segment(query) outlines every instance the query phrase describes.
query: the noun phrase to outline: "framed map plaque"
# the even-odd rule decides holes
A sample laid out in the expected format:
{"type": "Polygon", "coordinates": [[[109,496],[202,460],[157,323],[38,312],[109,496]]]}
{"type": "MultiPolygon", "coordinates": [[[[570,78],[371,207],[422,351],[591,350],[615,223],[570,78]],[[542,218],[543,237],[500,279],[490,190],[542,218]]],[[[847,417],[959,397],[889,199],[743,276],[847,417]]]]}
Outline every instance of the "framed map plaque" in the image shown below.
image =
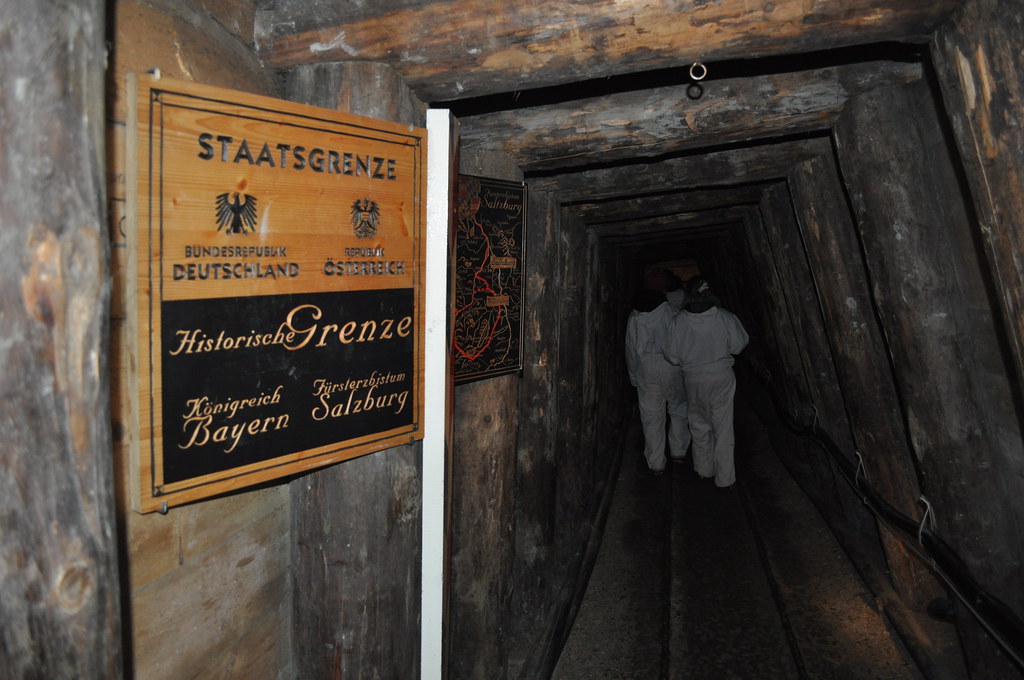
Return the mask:
{"type": "Polygon", "coordinates": [[[525,184],[460,174],[459,179],[456,223],[454,276],[455,280],[453,366],[455,383],[461,383],[520,371],[522,367],[522,300],[525,249],[526,189],[525,184]]]}
{"type": "Polygon", "coordinates": [[[423,349],[422,295],[426,130],[156,76],[130,75],[129,82],[130,115],[127,138],[129,236],[129,322],[136,340],[133,357],[138,387],[136,429],[132,434],[133,507],[142,513],[157,510],[409,442],[422,437],[423,349]]]}

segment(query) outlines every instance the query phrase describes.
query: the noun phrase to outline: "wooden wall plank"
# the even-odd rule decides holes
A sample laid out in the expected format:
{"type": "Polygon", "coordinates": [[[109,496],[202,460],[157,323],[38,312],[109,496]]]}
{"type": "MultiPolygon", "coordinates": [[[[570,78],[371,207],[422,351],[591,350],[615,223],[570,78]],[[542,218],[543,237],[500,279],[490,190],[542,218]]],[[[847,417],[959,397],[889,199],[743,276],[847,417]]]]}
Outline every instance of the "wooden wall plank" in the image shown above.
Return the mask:
{"type": "MultiPolygon", "coordinates": [[[[588,286],[592,284],[588,277],[585,225],[564,209],[555,238],[559,255],[559,287],[555,301],[558,321],[557,327],[548,331],[557,333],[555,352],[557,367],[558,405],[555,432],[555,466],[557,490],[555,518],[571,518],[595,498],[590,483],[591,470],[583,458],[589,458],[589,452],[581,452],[582,434],[590,421],[585,416],[582,390],[585,377],[590,367],[585,363],[583,330],[589,322],[589,311],[584,306],[588,286]]],[[[591,527],[563,520],[556,523],[553,558],[557,564],[572,565],[577,558],[579,545],[586,545],[591,527]]]]}
{"type": "MultiPolygon", "coordinates": [[[[451,487],[451,548],[447,672],[450,677],[477,677],[500,678],[509,677],[509,656],[515,649],[509,634],[515,547],[516,440],[520,426],[518,404],[521,375],[514,373],[455,386],[454,394],[453,439],[451,487]]],[[[508,155],[463,147],[460,142],[459,173],[516,182],[522,179],[521,172],[508,155]]],[[[525,265],[528,272],[533,264],[527,259],[525,265]]]]}
{"type": "MultiPolygon", "coordinates": [[[[837,128],[837,148],[871,277],[874,300],[884,332],[912,448],[922,477],[921,490],[934,507],[938,533],[958,551],[961,558],[982,583],[1017,612],[1024,608],[1024,585],[1018,565],[1022,559],[1018,528],[1024,520],[1024,508],[1018,504],[989,505],[992,498],[1020,498],[1024,493],[1024,454],[1015,404],[1001,352],[1002,339],[994,322],[984,279],[989,278],[976,249],[976,226],[971,220],[931,93],[923,85],[875,91],[855,99],[837,128]]],[[[987,677],[1008,677],[1009,665],[988,650],[991,644],[970,615],[963,612],[958,621],[968,654],[969,667],[987,677]]]]}
{"type": "MultiPolygon", "coordinates": [[[[868,478],[893,507],[910,516],[916,516],[916,505],[920,492],[916,478],[916,469],[900,415],[902,408],[886,354],[882,332],[873,316],[868,273],[860,256],[861,251],[833,161],[830,156],[823,156],[794,168],[792,187],[795,199],[801,207],[799,214],[803,238],[817,288],[844,397],[846,411],[850,414],[854,447],[861,452],[868,478]]],[[[894,585],[913,607],[923,610],[929,599],[937,595],[927,570],[889,533],[883,532],[894,585]]]]}
{"type": "Polygon", "coordinates": [[[977,0],[961,5],[953,18],[933,34],[932,54],[946,111],[950,119],[979,224],[979,235],[992,270],[995,296],[999,299],[1015,366],[1014,382],[1019,383],[1024,373],[1024,248],[1024,157],[1020,151],[1024,146],[1024,131],[1018,123],[1017,111],[1024,98],[1024,57],[1016,47],[1024,40],[1024,28],[1019,21],[1007,20],[1007,11],[1019,14],[1019,3],[1007,3],[1000,0],[977,0]]]}
{"type": "Polygon", "coordinates": [[[522,669],[531,669],[538,661],[539,641],[548,624],[548,615],[555,590],[550,576],[556,521],[555,431],[558,410],[557,357],[558,336],[557,299],[562,274],[556,265],[559,257],[556,245],[557,207],[550,193],[536,191],[532,187],[528,193],[526,275],[524,286],[523,339],[524,366],[518,401],[520,428],[516,444],[515,569],[513,575],[512,638],[519,642],[510,652],[511,677],[524,677],[522,669]]]}
{"type": "MultiPolygon", "coordinates": [[[[816,204],[796,197],[789,182],[772,185],[767,189],[761,205],[765,228],[772,245],[776,267],[783,284],[780,294],[787,298],[784,323],[792,325],[793,341],[804,369],[798,373],[787,373],[784,382],[772,377],[772,388],[788,392],[786,406],[791,414],[806,423],[812,416],[842,451],[853,451],[855,447],[833,352],[828,335],[829,327],[822,315],[821,288],[830,288],[830,280],[815,280],[794,208],[813,213],[816,204]],[[788,375],[801,376],[793,380],[788,375]]],[[[832,528],[846,543],[858,547],[847,550],[862,571],[884,569],[876,523],[864,507],[861,499],[837,473],[834,466],[818,445],[801,437],[792,447],[780,447],[780,454],[805,491],[815,502],[832,528]]],[[[834,173],[822,173],[822,183],[832,179],[832,191],[839,190],[838,180],[834,173]]],[[[843,210],[843,202],[835,202],[836,210],[843,210]]],[[[821,156],[821,162],[827,163],[832,156],[821,156]]],[[[821,196],[830,195],[822,189],[821,196]]]]}
{"type": "Polygon", "coordinates": [[[258,0],[194,0],[195,4],[208,12],[233,35],[238,36],[245,44],[253,46],[255,38],[254,33],[255,13],[258,0]]]}
{"type": "Polygon", "coordinates": [[[267,515],[288,515],[287,486],[277,485],[266,489],[249,491],[212,499],[207,502],[187,505],[169,514],[152,516],[131,512],[127,514],[129,573],[133,590],[138,591],[148,587],[168,573],[192,561],[205,552],[251,526],[263,521],[267,515]]]}
{"type": "Polygon", "coordinates": [[[801,262],[802,249],[793,247],[792,236],[794,219],[792,201],[785,184],[779,182],[764,186],[757,210],[747,221],[746,233],[751,258],[757,268],[754,274],[760,283],[745,298],[745,307],[758,315],[745,321],[749,333],[760,326],[762,332],[754,335],[767,346],[762,348],[756,341],[744,360],[762,353],[774,358],[773,365],[764,365],[769,374],[763,377],[769,380],[773,389],[778,389],[790,408],[809,399],[819,371],[828,371],[828,366],[814,365],[820,358],[814,351],[813,321],[816,305],[807,303],[814,295],[805,261],[801,262]]]}
{"type": "Polygon", "coordinates": [[[210,678],[243,678],[247,680],[278,680],[292,676],[288,669],[291,662],[290,628],[288,624],[291,614],[290,605],[271,597],[262,613],[232,646],[230,653],[217,656],[204,666],[197,677],[210,678]]]}
{"type": "MultiPolygon", "coordinates": [[[[138,592],[133,599],[132,612],[137,624],[133,630],[136,679],[205,677],[210,667],[222,666],[240,671],[230,659],[245,658],[251,651],[232,643],[238,638],[248,638],[271,622],[276,633],[271,639],[280,649],[264,651],[273,658],[280,657],[287,648],[290,612],[288,602],[280,597],[281,584],[286,582],[289,545],[287,512],[267,515],[252,527],[218,543],[138,592]],[[230,656],[222,651],[231,648],[235,650],[230,656]],[[175,630],[186,630],[188,635],[176,634],[175,630]]],[[[277,678],[282,670],[279,666],[265,666],[252,676],[232,675],[227,677],[277,678]]]]}
{"type": "Polygon", "coordinates": [[[456,386],[455,399],[451,502],[452,523],[448,638],[451,643],[446,672],[452,677],[506,679],[510,644],[505,631],[509,624],[514,543],[515,442],[519,424],[516,407],[519,375],[511,374],[456,386]]]}
{"type": "Polygon", "coordinates": [[[262,68],[252,50],[239,37],[192,3],[175,0],[116,0],[112,5],[111,25],[114,36],[111,66],[107,81],[108,115],[121,122],[127,119],[125,73],[132,71],[144,71],[155,68],[165,75],[184,80],[198,81],[211,85],[261,94],[274,94],[278,83],[272,71],[262,68]]]}

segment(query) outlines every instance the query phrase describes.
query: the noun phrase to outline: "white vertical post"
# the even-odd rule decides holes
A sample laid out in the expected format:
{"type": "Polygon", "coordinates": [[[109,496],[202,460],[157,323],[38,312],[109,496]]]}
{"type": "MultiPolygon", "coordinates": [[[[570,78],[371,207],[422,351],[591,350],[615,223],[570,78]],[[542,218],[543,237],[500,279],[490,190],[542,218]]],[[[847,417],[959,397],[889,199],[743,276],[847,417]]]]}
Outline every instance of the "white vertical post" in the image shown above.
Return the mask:
{"type": "Polygon", "coordinates": [[[452,175],[451,138],[452,128],[449,111],[445,109],[427,110],[427,224],[425,253],[426,267],[425,278],[424,419],[422,501],[422,531],[421,680],[441,680],[443,671],[444,551],[445,471],[445,446],[449,343],[447,324],[448,290],[448,237],[452,175]]]}

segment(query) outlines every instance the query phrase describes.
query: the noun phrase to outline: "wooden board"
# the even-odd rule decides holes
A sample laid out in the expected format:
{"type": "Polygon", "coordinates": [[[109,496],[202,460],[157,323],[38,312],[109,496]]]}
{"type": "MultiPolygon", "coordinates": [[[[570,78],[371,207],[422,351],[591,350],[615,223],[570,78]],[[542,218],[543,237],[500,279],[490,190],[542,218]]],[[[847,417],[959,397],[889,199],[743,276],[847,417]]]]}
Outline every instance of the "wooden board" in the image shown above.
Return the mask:
{"type": "Polygon", "coordinates": [[[276,0],[257,8],[255,38],[260,57],[273,68],[288,68],[296,65],[349,60],[389,64],[397,70],[421,100],[435,103],[601,79],[619,75],[690,66],[699,59],[715,73],[716,63],[782,54],[804,54],[847,46],[882,43],[926,35],[959,4],[956,0],[907,0],[897,3],[874,0],[840,1],[775,0],[763,3],[744,0],[717,0],[713,2],[650,2],[534,0],[528,3],[498,3],[482,0],[417,1],[384,0],[367,3],[276,0]]]}
{"type": "Polygon", "coordinates": [[[232,91],[146,75],[130,75],[127,142],[129,240],[129,311],[136,313],[136,362],[139,393],[133,456],[134,508],[145,513],[422,438],[422,236],[425,226],[426,130],[232,91]]]}

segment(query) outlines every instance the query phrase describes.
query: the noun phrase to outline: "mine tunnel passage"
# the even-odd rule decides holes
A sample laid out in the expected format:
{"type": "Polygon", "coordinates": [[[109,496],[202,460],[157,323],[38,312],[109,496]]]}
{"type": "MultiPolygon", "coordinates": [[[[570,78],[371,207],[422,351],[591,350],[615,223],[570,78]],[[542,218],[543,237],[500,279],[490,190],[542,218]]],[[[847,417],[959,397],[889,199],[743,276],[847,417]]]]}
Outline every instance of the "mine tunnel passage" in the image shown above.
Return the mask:
{"type": "MultiPolygon", "coordinates": [[[[554,292],[539,291],[530,301],[546,306],[542,327],[562,328],[557,373],[570,390],[597,384],[601,398],[625,410],[632,394],[622,364],[622,337],[632,295],[647,268],[665,264],[698,270],[713,282],[724,306],[738,315],[752,338],[737,364],[760,415],[794,477],[863,572],[880,569],[905,611],[920,612],[949,594],[927,565],[879,528],[814,444],[795,438],[771,411],[777,400],[784,412],[813,420],[897,511],[922,523],[927,501],[935,531],[947,540],[976,580],[1014,611],[1024,611],[1019,565],[1023,556],[1017,528],[1024,520],[1024,455],[1019,353],[1006,311],[1013,295],[994,264],[999,258],[979,220],[939,87],[925,55],[901,47],[894,52],[872,46],[825,62],[820,70],[756,59],[728,77],[705,81],[701,100],[695,103],[675,81],[656,88],[649,73],[610,92],[593,85],[505,97],[514,107],[481,101],[451,105],[463,126],[463,146],[505,150],[516,158],[530,192],[528,269],[554,292]],[[999,512],[977,512],[995,500],[999,512]],[[873,566],[865,556],[883,555],[873,566]]],[[[960,607],[955,622],[971,664],[1000,666],[999,651],[972,614],[960,607]]],[[[895,624],[908,639],[917,635],[910,619],[895,624]]]]}
{"type": "MultiPolygon", "coordinates": [[[[699,272],[713,283],[723,305],[740,316],[752,339],[737,364],[741,388],[749,391],[745,404],[768,428],[785,467],[824,518],[859,572],[868,580],[919,665],[932,677],[955,676],[959,652],[949,656],[951,627],[920,615],[950,596],[921,558],[907,553],[878,524],[815,444],[801,441],[780,423],[776,409],[813,416],[851,460],[868,441],[864,470],[888,502],[910,517],[921,517],[916,504],[925,494],[942,496],[952,470],[922,466],[914,418],[932,418],[930,428],[947,432],[948,409],[935,407],[936,394],[907,389],[917,379],[947,394],[950,385],[916,361],[951,367],[948,343],[974,345],[1005,373],[992,383],[1007,400],[992,416],[992,427],[1019,440],[1019,402],[997,314],[969,319],[949,304],[928,301],[936,294],[973,298],[972,304],[993,306],[985,285],[986,265],[975,249],[962,193],[951,194],[965,220],[948,224],[946,232],[914,233],[867,224],[866,217],[880,207],[895,222],[909,218],[866,172],[840,163],[840,144],[833,135],[809,134],[761,143],[725,147],[701,156],[669,160],[678,177],[698,176],[704,181],[691,187],[571,200],[560,205],[559,228],[577,236],[563,239],[564,251],[596,253],[587,274],[565,272],[566,280],[582,277],[583,287],[596,292],[607,284],[611,292],[586,296],[596,307],[584,313],[600,331],[621,339],[632,296],[649,268],[670,268],[684,277],[699,272]],[[740,183],[728,181],[737,166],[770,168],[762,177],[740,183]],[[935,319],[960,318],[933,341],[935,319]],[[875,193],[856,188],[858,182],[870,183],[875,193]],[[949,269],[958,273],[955,281],[941,276],[949,269]],[[907,324],[919,324],[921,342],[907,324]],[[783,174],[776,164],[782,159],[790,166],[783,174]],[[917,296],[908,306],[907,289],[917,296]]],[[[974,562],[980,580],[995,583],[995,564],[974,562]]],[[[620,375],[608,377],[617,394],[633,395],[620,375]]],[[[976,626],[960,612],[960,626],[976,626]]],[[[613,181],[609,185],[620,191],[625,181],[613,181]]],[[[1019,468],[1019,461],[1005,460],[1008,468],[1019,468]]]]}
{"type": "MultiPolygon", "coordinates": [[[[668,270],[686,280],[698,274],[721,286],[723,306],[736,311],[751,331],[752,347],[737,359],[737,483],[727,495],[696,475],[689,456],[681,465],[668,464],[668,478],[655,479],[642,456],[643,441],[635,415],[627,437],[604,539],[576,622],[553,678],[564,680],[618,672],[636,677],[722,677],[728,667],[758,668],[772,678],[826,677],[840,668],[852,677],[966,678],[954,628],[933,612],[916,611],[892,590],[882,537],[872,516],[832,466],[827,454],[786,431],[774,409],[781,407],[771,381],[772,350],[799,352],[800,342],[785,349],[767,344],[779,326],[795,323],[792,317],[772,318],[786,309],[777,299],[800,300],[777,281],[784,263],[759,261],[755,251],[774,253],[789,246],[772,248],[765,224],[796,223],[792,214],[763,216],[765,206],[787,210],[791,205],[784,182],[760,183],[678,192],[690,211],[681,210],[668,219],[652,216],[593,221],[587,225],[607,259],[599,270],[627,272],[628,285],[620,287],[618,326],[610,333],[622,337],[622,322],[635,293],[650,270],[668,270]],[[917,636],[894,636],[890,615],[913,626],[917,636]],[[777,322],[774,329],[761,327],[768,319],[777,322]],[[864,607],[872,599],[885,605],[864,607]]],[[[929,604],[948,602],[934,583],[919,582],[918,598],[933,598],[929,604]]],[[[635,407],[635,392],[627,391],[621,409],[635,407]]],[[[808,384],[804,399],[827,386],[808,384]]],[[[792,361],[808,361],[810,357],[790,356],[792,361]]]]}

